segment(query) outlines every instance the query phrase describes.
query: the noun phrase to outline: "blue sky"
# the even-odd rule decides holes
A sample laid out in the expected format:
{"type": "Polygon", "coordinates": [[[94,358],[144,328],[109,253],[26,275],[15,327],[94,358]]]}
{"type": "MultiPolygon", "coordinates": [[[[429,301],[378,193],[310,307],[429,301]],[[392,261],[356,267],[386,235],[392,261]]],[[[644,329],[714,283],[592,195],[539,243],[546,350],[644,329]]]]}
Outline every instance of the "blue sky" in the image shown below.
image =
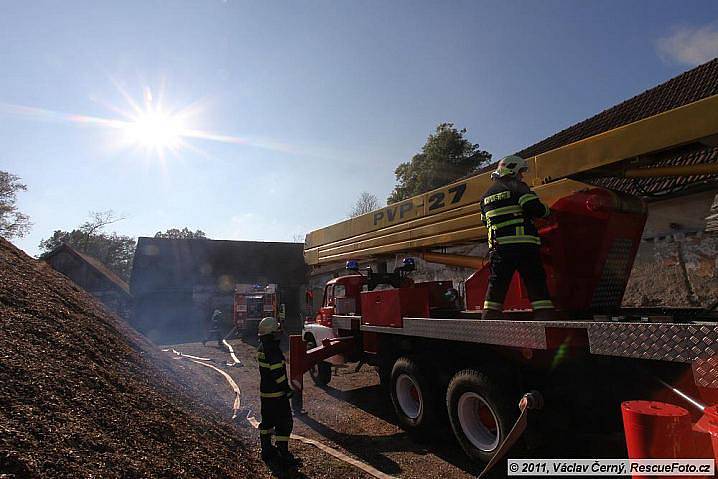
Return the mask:
{"type": "Polygon", "coordinates": [[[0,3],[0,168],[21,176],[30,189],[19,196],[19,206],[35,223],[29,236],[13,242],[33,255],[40,240],[56,229],[71,229],[85,220],[89,211],[113,210],[126,218],[110,228],[126,235],[145,236],[173,227],[199,228],[215,239],[287,241],[344,218],[361,191],[373,192],[383,201],[394,186],[393,168],[416,153],[437,124],[448,120],[468,129],[469,138],[500,158],[718,55],[718,2],[712,1],[495,1],[438,2],[328,1],[249,2],[230,0],[88,2],[29,1],[0,3]],[[125,94],[141,105],[151,98],[155,108],[161,93],[164,112],[188,111],[183,128],[200,132],[163,158],[129,140],[123,113],[132,111],[125,94]],[[124,120],[122,127],[97,119],[124,120]]]}

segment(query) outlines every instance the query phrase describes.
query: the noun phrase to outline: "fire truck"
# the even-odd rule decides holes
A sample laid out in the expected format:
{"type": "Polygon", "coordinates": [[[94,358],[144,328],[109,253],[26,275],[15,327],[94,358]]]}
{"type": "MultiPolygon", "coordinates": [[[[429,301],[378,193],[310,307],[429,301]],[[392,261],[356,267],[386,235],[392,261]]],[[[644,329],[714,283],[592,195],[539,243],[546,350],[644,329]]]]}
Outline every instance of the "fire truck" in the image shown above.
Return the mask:
{"type": "MultiPolygon", "coordinates": [[[[529,158],[528,183],[553,212],[546,220],[538,220],[542,259],[559,319],[551,322],[534,320],[525,288],[518,276],[513,277],[501,320],[480,320],[490,270],[482,257],[457,254],[452,247],[486,242],[487,231],[480,219],[480,199],[491,183],[490,172],[478,175],[307,234],[304,259],[312,267],[346,264],[347,274],[327,282],[319,314],[306,324],[303,334],[290,337],[290,380],[295,392],[295,409],[302,409],[303,374],[330,362],[356,362],[374,366],[390,397],[397,419],[403,428],[415,435],[436,435],[436,424],[449,422],[457,443],[470,458],[492,465],[523,435],[524,442],[549,441],[557,437],[623,437],[630,457],[715,457],[718,447],[718,391],[718,315],[702,308],[624,308],[622,301],[648,213],[642,199],[591,184],[592,175],[634,177],[718,174],[718,164],[708,163],[682,167],[652,167],[651,156],[688,144],[704,142],[718,134],[718,96],[713,96],[529,158]],[[448,281],[414,281],[411,275],[418,260],[474,270],[460,286],[448,281]]],[[[319,383],[329,382],[325,366],[319,383]]]]}
{"type": "Polygon", "coordinates": [[[235,287],[233,313],[233,317],[234,323],[237,333],[243,336],[256,336],[258,324],[263,317],[272,316],[284,320],[284,305],[280,304],[279,293],[276,284],[269,284],[265,285],[257,284],[237,284],[235,287]]]}

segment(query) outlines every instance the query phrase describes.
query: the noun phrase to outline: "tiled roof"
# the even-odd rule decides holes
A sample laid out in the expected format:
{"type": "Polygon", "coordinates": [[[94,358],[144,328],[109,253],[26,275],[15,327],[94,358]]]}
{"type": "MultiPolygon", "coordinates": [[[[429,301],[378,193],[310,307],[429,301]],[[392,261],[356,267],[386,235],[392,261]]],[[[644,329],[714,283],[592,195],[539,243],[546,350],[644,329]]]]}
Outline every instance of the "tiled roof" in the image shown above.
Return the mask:
{"type": "Polygon", "coordinates": [[[516,154],[526,158],[540,154],[560,147],[658,114],[718,94],[718,57],[629,99],[594,116],[561,131],[543,140],[520,151],[516,154]]]}
{"type": "MultiPolygon", "coordinates": [[[[516,153],[526,159],[581,140],[685,105],[718,94],[718,57],[682,74],[583,121],[561,131],[516,153]]],[[[623,178],[605,178],[588,181],[594,184],[641,196],[649,196],[679,191],[690,186],[714,184],[718,181],[718,175],[704,175],[691,177],[629,179],[623,178]]],[[[677,166],[718,161],[718,148],[712,147],[694,146],[689,148],[657,155],[651,166],[677,166]]],[[[492,165],[481,171],[491,171],[496,166],[492,165]]]]}
{"type": "Polygon", "coordinates": [[[50,257],[54,256],[61,251],[67,251],[79,258],[86,263],[100,274],[108,279],[112,283],[129,296],[130,294],[130,289],[129,285],[97,259],[93,257],[80,252],[66,243],[62,243],[62,244],[49,253],[49,254],[43,258],[47,261],[50,257]]]}
{"type": "MultiPolygon", "coordinates": [[[[621,178],[609,177],[587,180],[589,183],[636,195],[649,197],[668,193],[675,194],[689,187],[694,188],[702,186],[711,186],[718,189],[718,175],[695,175],[697,176],[640,178],[621,178]]],[[[681,166],[718,162],[718,148],[698,145],[658,154],[650,164],[650,167],[681,166]]]]}

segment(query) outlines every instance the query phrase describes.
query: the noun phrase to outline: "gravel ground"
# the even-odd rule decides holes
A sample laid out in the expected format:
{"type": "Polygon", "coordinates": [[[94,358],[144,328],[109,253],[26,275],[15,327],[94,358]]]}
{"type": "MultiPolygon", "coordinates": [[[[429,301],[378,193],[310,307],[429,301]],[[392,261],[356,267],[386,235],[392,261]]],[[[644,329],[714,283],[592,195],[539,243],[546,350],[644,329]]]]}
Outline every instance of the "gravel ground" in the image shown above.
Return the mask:
{"type": "MultiPolygon", "coordinates": [[[[318,440],[366,463],[385,473],[405,478],[463,478],[476,477],[480,469],[466,460],[448,429],[438,430],[429,443],[419,443],[408,435],[395,423],[392,407],[387,395],[379,386],[378,376],[371,367],[366,366],[356,373],[353,368],[338,368],[329,386],[325,388],[315,387],[309,376],[305,376],[304,406],[308,415],[295,418],[294,433],[318,440]]],[[[242,390],[242,406],[250,408],[259,420],[258,382],[259,378],[255,345],[232,339],[231,343],[243,367],[223,367],[233,378],[242,390]]],[[[216,344],[192,343],[172,346],[183,353],[212,358],[216,365],[224,364],[231,359],[228,353],[217,348],[216,344]]],[[[308,468],[320,467],[326,460],[326,454],[316,449],[310,450],[293,440],[289,445],[304,461],[303,473],[310,475],[308,468]]],[[[230,414],[233,393],[221,376],[207,368],[184,361],[180,361],[201,373],[218,377],[216,394],[225,402],[226,414],[230,414]]],[[[335,477],[369,477],[355,469],[337,471],[335,477]]]]}

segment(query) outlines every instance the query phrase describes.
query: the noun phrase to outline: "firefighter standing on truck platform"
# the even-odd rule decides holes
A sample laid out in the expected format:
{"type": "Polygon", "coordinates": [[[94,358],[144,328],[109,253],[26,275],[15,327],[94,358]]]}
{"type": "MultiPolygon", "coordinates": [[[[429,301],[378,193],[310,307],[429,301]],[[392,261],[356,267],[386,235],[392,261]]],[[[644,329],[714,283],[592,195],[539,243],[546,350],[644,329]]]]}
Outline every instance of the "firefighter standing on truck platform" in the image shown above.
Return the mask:
{"type": "Polygon", "coordinates": [[[498,319],[502,317],[503,303],[514,272],[518,271],[528,292],[535,319],[544,320],[555,319],[554,305],[550,299],[540,255],[540,237],[531,219],[549,216],[550,211],[523,181],[523,173],[529,169],[526,160],[518,156],[508,156],[501,160],[496,170],[491,176],[494,182],[481,199],[482,220],[487,227],[490,256],[491,272],[484,304],[482,319],[498,319]]]}
{"type": "Polygon", "coordinates": [[[281,328],[277,319],[272,317],[264,317],[258,325],[258,331],[260,342],[258,349],[258,360],[260,375],[261,422],[259,426],[262,460],[268,462],[278,458],[284,465],[291,466],[297,465],[297,461],[288,450],[288,443],[293,427],[293,420],[289,400],[293,393],[288,383],[284,356],[280,348],[281,328]],[[274,431],[276,447],[272,445],[272,435],[274,431]]]}

